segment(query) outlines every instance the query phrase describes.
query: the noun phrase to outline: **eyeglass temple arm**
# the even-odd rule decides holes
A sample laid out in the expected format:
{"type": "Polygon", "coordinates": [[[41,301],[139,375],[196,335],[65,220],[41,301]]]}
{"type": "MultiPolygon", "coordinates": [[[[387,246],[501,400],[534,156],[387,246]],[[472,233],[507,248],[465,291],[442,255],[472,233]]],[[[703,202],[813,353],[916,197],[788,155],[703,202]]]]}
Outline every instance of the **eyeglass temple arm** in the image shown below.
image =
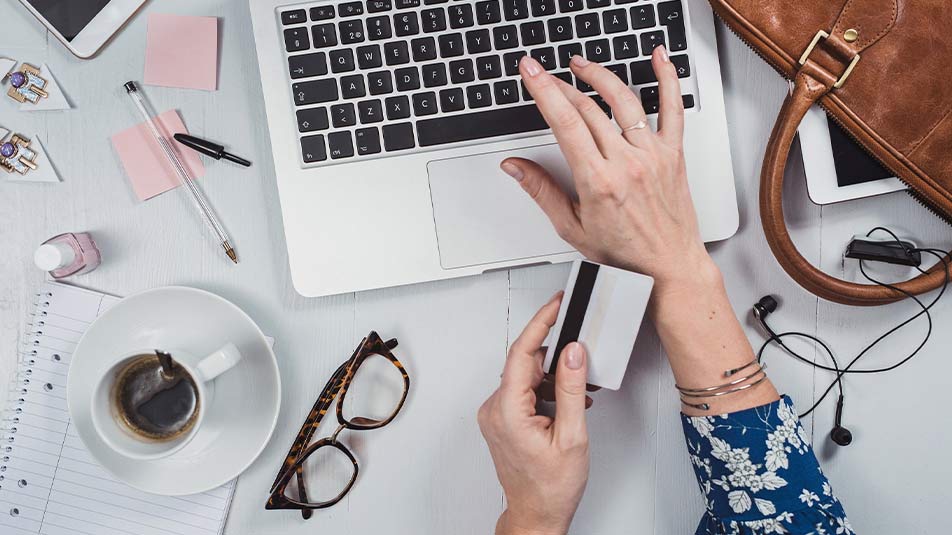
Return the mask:
{"type": "Polygon", "coordinates": [[[393,339],[388,340],[384,343],[388,350],[392,350],[396,348],[398,346],[398,342],[396,338],[391,338],[393,339]]]}

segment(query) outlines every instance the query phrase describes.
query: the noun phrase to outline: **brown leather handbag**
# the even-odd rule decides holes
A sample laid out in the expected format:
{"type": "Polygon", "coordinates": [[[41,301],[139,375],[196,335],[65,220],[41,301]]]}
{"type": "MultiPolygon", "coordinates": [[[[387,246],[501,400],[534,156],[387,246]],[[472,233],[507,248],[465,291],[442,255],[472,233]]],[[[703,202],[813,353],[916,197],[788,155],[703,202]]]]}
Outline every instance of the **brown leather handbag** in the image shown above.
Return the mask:
{"type": "MultiPolygon", "coordinates": [[[[948,221],[952,218],[952,7],[947,0],[710,0],[716,14],[747,44],[793,84],[793,90],[785,100],[767,147],[761,175],[760,205],[761,217],[768,243],[785,271],[806,289],[829,301],[853,305],[883,305],[906,297],[901,293],[881,286],[853,283],[830,276],[808,262],[797,250],[788,233],[784,219],[782,200],[784,170],[797,127],[810,107],[817,102],[867,150],[911,188],[910,193],[927,208],[948,221]]],[[[946,280],[942,262],[926,273],[896,286],[915,295],[939,287],[946,280]]]]}

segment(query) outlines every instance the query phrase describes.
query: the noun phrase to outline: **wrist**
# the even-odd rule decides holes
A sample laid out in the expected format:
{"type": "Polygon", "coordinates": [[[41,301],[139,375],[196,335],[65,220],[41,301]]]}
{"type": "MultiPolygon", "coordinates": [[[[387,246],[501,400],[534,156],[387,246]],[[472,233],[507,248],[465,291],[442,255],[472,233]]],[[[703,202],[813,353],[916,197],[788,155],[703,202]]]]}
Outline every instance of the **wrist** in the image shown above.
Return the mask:
{"type": "Polygon", "coordinates": [[[522,520],[518,515],[514,515],[512,511],[508,509],[502,513],[497,523],[495,535],[565,535],[567,532],[567,527],[554,527],[544,526],[536,522],[522,520]]]}
{"type": "Polygon", "coordinates": [[[665,306],[672,303],[678,303],[684,300],[693,300],[699,295],[707,294],[713,291],[723,291],[723,280],[720,270],[705,250],[701,250],[681,257],[668,268],[658,273],[653,277],[655,281],[652,296],[652,304],[654,308],[665,306]]]}

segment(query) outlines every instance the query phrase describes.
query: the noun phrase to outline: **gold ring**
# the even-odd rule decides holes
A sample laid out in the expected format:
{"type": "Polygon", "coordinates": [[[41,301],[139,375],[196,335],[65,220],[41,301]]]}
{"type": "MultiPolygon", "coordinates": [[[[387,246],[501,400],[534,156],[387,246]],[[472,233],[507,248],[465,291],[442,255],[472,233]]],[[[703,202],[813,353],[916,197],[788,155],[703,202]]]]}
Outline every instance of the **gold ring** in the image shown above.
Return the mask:
{"type": "Polygon", "coordinates": [[[648,124],[646,120],[641,120],[633,125],[626,127],[622,129],[622,133],[624,133],[635,130],[642,130],[647,128],[648,124]]]}

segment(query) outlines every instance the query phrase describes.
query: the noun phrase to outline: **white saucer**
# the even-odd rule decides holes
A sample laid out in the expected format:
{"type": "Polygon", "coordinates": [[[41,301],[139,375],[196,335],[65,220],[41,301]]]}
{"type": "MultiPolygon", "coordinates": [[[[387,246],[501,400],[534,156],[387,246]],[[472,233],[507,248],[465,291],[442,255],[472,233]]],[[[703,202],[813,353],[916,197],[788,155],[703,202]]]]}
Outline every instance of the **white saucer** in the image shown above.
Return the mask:
{"type": "Polygon", "coordinates": [[[276,425],[281,397],[280,381],[275,355],[260,329],[241,309],[219,296],[197,289],[182,287],[165,287],[136,294],[117,303],[94,322],[82,338],[72,356],[67,386],[67,398],[72,422],[83,442],[95,459],[118,479],[140,490],[161,495],[188,495],[211,490],[233,479],[250,466],[267,444],[276,425]],[[140,461],[127,458],[110,449],[96,434],[91,419],[92,390],[99,377],[124,355],[145,348],[184,348],[201,359],[227,342],[233,342],[243,355],[242,361],[214,381],[214,391],[202,426],[193,440],[179,452],[158,460],[140,461]]]}

